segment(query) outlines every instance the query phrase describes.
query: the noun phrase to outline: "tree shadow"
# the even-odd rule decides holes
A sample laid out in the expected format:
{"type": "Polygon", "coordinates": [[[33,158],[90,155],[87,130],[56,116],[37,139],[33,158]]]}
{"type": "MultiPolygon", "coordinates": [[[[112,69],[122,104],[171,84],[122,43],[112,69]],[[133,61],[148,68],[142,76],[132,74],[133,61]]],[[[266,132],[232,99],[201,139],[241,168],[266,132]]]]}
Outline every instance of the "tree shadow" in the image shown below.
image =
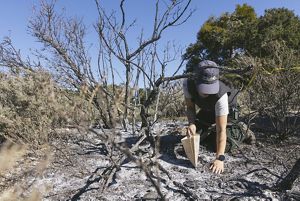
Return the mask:
{"type": "Polygon", "coordinates": [[[128,147],[129,148],[130,148],[137,143],[140,138],[139,136],[132,136],[130,137],[126,137],[125,139],[125,143],[128,147]]]}
{"type": "MultiPolygon", "coordinates": [[[[175,135],[171,134],[166,135],[160,136],[159,141],[159,149],[160,159],[165,161],[171,164],[177,165],[189,168],[189,167],[193,167],[189,160],[187,159],[181,144],[181,140],[184,136],[175,135]],[[176,152],[186,158],[186,159],[182,159],[177,157],[175,152],[176,152]]],[[[146,140],[140,144],[140,149],[135,152],[139,152],[143,154],[144,154],[149,150],[151,149],[151,145],[146,140]]],[[[129,148],[130,148],[139,140],[139,136],[131,136],[133,137],[129,137],[125,138],[125,142],[128,147],[129,148]]],[[[131,160],[127,158],[122,164],[123,165],[131,161],[131,160]]]]}
{"type": "Polygon", "coordinates": [[[184,167],[189,168],[193,167],[191,163],[187,158],[184,151],[183,147],[181,143],[181,139],[185,136],[174,135],[170,134],[169,135],[165,135],[160,137],[160,143],[159,148],[160,155],[161,153],[160,159],[168,163],[184,167]],[[177,157],[179,156],[182,156],[182,158],[177,157]]]}
{"type": "MultiPolygon", "coordinates": [[[[229,200],[239,200],[239,198],[250,197],[257,196],[260,198],[268,199],[272,200],[272,198],[265,195],[264,190],[272,190],[272,188],[265,184],[262,184],[258,182],[249,181],[245,179],[241,178],[238,179],[231,180],[225,183],[227,184],[233,182],[233,184],[232,185],[228,185],[227,188],[230,188],[231,190],[238,189],[242,189],[246,190],[243,192],[239,192],[236,190],[238,192],[231,193],[221,193],[219,194],[229,196],[234,197],[229,200]]],[[[226,188],[222,187],[226,190],[226,188]]]]}
{"type": "Polygon", "coordinates": [[[84,155],[97,154],[106,156],[108,155],[108,151],[106,146],[105,143],[98,143],[96,144],[90,144],[83,147],[82,146],[83,152],[81,153],[76,153],[79,155],[84,155]]]}
{"type": "MultiPolygon", "coordinates": [[[[283,140],[279,138],[280,135],[274,126],[271,118],[265,115],[261,115],[256,117],[251,120],[251,125],[250,129],[254,132],[255,132],[256,138],[265,141],[272,143],[276,142],[277,143],[282,141],[283,140]],[[271,136],[274,139],[270,139],[271,136]]],[[[300,118],[299,114],[297,115],[285,116],[284,119],[284,123],[287,129],[288,128],[289,128],[288,132],[292,132],[285,137],[294,136],[300,136],[299,133],[300,129],[299,124],[300,126],[300,118]]],[[[247,118],[243,118],[244,122],[247,122],[247,118]]]]}
{"type": "Polygon", "coordinates": [[[101,168],[96,168],[95,170],[90,177],[89,177],[84,186],[76,190],[79,191],[69,199],[67,200],[74,201],[80,200],[80,196],[87,192],[94,190],[98,190],[101,188],[97,187],[94,187],[90,188],[91,185],[95,183],[98,183],[102,178],[102,176],[98,176],[94,177],[100,169],[103,169],[101,168]]]}

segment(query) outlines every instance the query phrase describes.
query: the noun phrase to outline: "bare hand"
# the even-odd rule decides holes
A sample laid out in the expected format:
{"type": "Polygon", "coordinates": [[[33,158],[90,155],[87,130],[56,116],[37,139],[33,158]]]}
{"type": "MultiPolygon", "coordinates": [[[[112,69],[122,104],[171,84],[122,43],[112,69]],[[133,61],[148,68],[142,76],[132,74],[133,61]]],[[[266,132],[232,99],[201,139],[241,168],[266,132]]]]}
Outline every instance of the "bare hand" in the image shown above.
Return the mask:
{"type": "Polygon", "coordinates": [[[195,124],[190,124],[187,128],[187,136],[190,137],[196,134],[196,128],[195,124]]]}
{"type": "Polygon", "coordinates": [[[224,162],[219,160],[215,160],[210,167],[210,169],[211,169],[213,173],[219,174],[224,172],[224,162]]]}

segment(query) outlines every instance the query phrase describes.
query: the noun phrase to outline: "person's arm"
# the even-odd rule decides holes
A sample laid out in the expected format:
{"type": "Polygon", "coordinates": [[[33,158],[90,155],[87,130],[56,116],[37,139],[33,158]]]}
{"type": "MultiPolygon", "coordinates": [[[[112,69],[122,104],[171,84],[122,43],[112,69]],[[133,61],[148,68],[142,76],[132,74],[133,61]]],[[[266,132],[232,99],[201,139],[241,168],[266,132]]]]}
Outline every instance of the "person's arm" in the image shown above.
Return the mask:
{"type": "Polygon", "coordinates": [[[216,140],[217,149],[216,153],[216,157],[217,159],[219,155],[224,155],[226,144],[227,135],[226,135],[227,117],[227,115],[223,115],[225,116],[220,116],[216,117],[216,129],[217,133],[216,140]]]}
{"type": "Polygon", "coordinates": [[[196,115],[195,106],[195,105],[190,98],[185,98],[186,106],[186,114],[189,124],[195,124],[196,115]]]}
{"type": "Polygon", "coordinates": [[[226,135],[227,117],[227,115],[222,115],[224,116],[217,116],[216,119],[216,129],[217,133],[216,138],[216,143],[217,147],[216,154],[216,158],[210,168],[213,172],[219,174],[223,172],[224,170],[224,161],[221,161],[217,159],[220,155],[224,155],[226,144],[227,135],[226,135]]]}
{"type": "Polygon", "coordinates": [[[188,128],[187,129],[187,135],[195,135],[196,131],[196,127],[195,123],[196,117],[196,112],[195,105],[190,98],[185,98],[186,108],[186,114],[189,124],[188,128]]]}

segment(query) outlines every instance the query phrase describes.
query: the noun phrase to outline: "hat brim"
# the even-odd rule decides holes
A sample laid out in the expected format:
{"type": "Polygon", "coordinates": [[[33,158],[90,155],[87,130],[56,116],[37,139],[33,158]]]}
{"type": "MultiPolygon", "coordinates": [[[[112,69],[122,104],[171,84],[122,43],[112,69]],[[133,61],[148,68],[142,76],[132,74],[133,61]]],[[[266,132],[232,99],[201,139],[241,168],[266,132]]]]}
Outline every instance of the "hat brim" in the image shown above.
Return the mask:
{"type": "Polygon", "coordinates": [[[202,93],[203,94],[217,94],[219,91],[219,81],[217,81],[212,84],[198,84],[197,87],[198,92],[202,93]]]}

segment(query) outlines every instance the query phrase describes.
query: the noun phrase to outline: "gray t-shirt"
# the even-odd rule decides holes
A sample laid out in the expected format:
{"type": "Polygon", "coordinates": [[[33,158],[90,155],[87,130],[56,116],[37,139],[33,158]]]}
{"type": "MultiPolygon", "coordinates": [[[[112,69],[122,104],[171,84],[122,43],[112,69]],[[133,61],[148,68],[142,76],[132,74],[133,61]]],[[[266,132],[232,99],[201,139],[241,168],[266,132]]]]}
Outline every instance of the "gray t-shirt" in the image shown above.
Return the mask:
{"type": "MultiPolygon", "coordinates": [[[[215,115],[218,116],[228,115],[229,114],[228,97],[227,93],[226,93],[216,102],[215,107],[215,115]]],[[[187,83],[187,79],[186,78],[183,82],[183,90],[185,98],[192,98],[191,94],[188,91],[187,83]]]]}

